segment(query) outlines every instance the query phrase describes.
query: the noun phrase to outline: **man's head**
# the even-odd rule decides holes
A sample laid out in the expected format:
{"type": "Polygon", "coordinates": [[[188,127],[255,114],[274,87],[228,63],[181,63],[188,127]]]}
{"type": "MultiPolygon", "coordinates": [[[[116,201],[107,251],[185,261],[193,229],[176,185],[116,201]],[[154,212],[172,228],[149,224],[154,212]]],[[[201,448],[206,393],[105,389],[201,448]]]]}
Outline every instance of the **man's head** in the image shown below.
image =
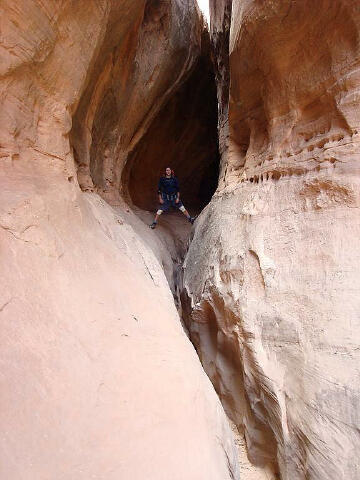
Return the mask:
{"type": "Polygon", "coordinates": [[[167,177],[173,176],[172,175],[172,169],[169,167],[168,166],[165,170],[165,173],[167,177]]]}

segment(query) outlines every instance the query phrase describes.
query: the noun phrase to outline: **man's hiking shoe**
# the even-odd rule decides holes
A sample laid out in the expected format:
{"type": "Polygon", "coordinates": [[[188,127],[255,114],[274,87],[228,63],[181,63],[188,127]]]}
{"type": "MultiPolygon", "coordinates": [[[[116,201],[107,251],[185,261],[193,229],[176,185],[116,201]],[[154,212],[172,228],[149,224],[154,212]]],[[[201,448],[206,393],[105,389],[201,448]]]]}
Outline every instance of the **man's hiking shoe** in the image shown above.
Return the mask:
{"type": "Polygon", "coordinates": [[[152,222],[152,224],[148,226],[152,229],[155,229],[157,224],[157,222],[152,222]]]}
{"type": "Polygon", "coordinates": [[[189,219],[188,219],[191,224],[193,224],[196,218],[197,217],[189,217],[189,219]]]}

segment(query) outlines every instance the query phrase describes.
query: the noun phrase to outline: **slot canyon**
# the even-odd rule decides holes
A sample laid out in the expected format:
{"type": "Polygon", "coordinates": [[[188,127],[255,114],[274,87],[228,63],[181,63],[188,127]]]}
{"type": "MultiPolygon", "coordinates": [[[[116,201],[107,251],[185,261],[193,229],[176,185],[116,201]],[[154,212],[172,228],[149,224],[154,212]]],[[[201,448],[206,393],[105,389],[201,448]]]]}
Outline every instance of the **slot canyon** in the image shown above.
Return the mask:
{"type": "Polygon", "coordinates": [[[360,123],[360,4],[355,0],[210,0],[209,26],[195,0],[1,0],[0,207],[1,323],[0,480],[356,480],[360,478],[360,191],[359,187],[360,123]],[[195,220],[193,225],[176,209],[161,215],[155,229],[148,228],[158,207],[158,181],[167,166],[173,168],[180,184],[181,199],[195,220]]]}

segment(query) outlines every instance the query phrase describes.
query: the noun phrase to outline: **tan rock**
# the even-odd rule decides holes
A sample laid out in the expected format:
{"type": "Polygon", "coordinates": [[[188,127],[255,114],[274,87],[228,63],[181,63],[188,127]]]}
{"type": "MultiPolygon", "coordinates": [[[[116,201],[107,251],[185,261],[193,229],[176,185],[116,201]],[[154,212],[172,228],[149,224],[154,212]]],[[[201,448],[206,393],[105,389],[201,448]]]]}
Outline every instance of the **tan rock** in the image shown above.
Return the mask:
{"type": "Polygon", "coordinates": [[[143,136],[150,118],[184,77],[198,55],[201,26],[193,1],[148,2],[129,0],[13,2],[2,1],[1,97],[0,246],[1,281],[0,296],[1,333],[0,478],[5,479],[38,479],[165,480],[238,478],[236,456],[232,436],[222,408],[182,328],[164,273],[158,260],[130,223],[135,224],[117,192],[126,153],[143,136]],[[77,180],[77,172],[83,189],[95,190],[120,205],[115,211],[98,194],[81,192],[77,180]]]}
{"type": "MultiPolygon", "coordinates": [[[[185,287],[193,309],[188,325],[205,369],[212,380],[226,409],[245,436],[250,460],[257,465],[269,468],[283,479],[354,479],[360,477],[359,450],[359,290],[360,286],[359,267],[359,128],[358,94],[359,90],[359,9],[356,1],[253,2],[235,0],[233,4],[230,43],[229,150],[223,154],[222,178],[216,195],[198,220],[185,265],[185,287]]],[[[225,8],[224,1],[216,5],[225,8]]]]}
{"type": "Polygon", "coordinates": [[[148,130],[136,147],[130,154],[122,176],[122,182],[124,190],[130,202],[145,210],[156,209],[158,204],[157,191],[157,186],[160,175],[164,175],[165,167],[170,166],[174,170],[180,184],[181,196],[187,208],[194,212],[198,212],[209,202],[217,184],[218,173],[217,118],[216,88],[210,55],[209,34],[204,30],[201,42],[201,53],[185,82],[173,95],[153,120],[148,130]]]}
{"type": "Polygon", "coordinates": [[[123,191],[125,186],[121,184],[122,171],[126,164],[128,156],[142,138],[161,109],[184,80],[189,73],[200,53],[202,26],[193,0],[175,0],[162,2],[152,1],[140,2],[143,7],[136,16],[128,17],[128,26],[126,34],[110,28],[105,38],[93,69],[92,77],[82,97],[75,116],[71,139],[79,165],[80,185],[85,189],[91,188],[95,183],[96,190],[112,203],[119,203],[119,190],[123,191]]]}

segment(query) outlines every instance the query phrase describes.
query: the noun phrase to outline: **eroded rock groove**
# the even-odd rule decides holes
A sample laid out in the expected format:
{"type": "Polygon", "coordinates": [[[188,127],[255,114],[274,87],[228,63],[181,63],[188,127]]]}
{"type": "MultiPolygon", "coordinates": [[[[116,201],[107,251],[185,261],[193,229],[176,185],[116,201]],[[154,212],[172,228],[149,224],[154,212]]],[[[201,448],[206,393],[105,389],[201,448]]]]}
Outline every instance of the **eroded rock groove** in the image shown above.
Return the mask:
{"type": "Polygon", "coordinates": [[[2,1],[0,78],[0,179],[1,351],[2,379],[0,463],[0,478],[103,479],[159,480],[159,475],[171,480],[254,480],[350,480],[360,478],[359,401],[360,182],[359,177],[360,10],[357,0],[232,0],[211,0],[210,42],[194,0],[2,1]],[[181,215],[164,216],[155,234],[148,227],[156,201],[156,183],[162,168],[172,165],[180,179],[184,202],[198,217],[193,230],[181,215]],[[253,466],[240,459],[240,472],[233,438],[219,398],[239,435],[237,441],[253,466]],[[216,394],[182,328],[174,297],[187,329],[216,394]]]}

